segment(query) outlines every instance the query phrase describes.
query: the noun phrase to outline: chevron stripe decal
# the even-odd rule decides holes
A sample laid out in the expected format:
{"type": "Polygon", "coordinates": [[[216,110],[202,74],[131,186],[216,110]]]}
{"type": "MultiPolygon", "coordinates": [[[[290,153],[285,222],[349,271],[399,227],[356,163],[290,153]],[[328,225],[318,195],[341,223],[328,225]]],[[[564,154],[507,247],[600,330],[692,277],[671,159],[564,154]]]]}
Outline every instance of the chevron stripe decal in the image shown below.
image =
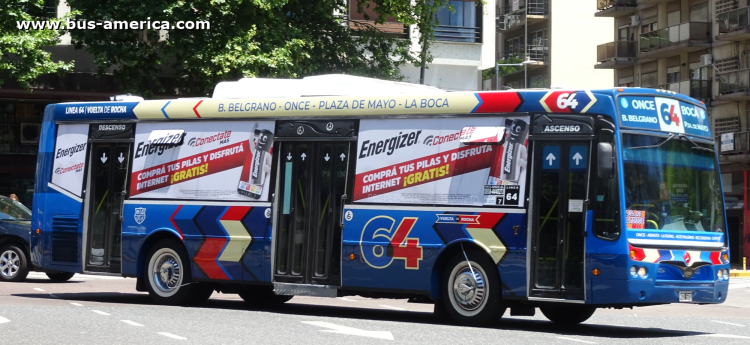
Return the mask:
{"type": "Polygon", "coordinates": [[[476,242],[484,246],[497,265],[500,262],[507,251],[506,247],[500,239],[493,229],[499,222],[504,214],[500,213],[480,213],[476,220],[479,224],[467,224],[465,229],[474,240],[476,242]]]}
{"type": "Polygon", "coordinates": [[[252,237],[241,221],[249,212],[252,207],[240,206],[232,206],[223,214],[219,221],[225,232],[229,235],[230,239],[218,260],[223,261],[239,262],[242,259],[245,249],[249,247],[252,241],[252,237]]]}

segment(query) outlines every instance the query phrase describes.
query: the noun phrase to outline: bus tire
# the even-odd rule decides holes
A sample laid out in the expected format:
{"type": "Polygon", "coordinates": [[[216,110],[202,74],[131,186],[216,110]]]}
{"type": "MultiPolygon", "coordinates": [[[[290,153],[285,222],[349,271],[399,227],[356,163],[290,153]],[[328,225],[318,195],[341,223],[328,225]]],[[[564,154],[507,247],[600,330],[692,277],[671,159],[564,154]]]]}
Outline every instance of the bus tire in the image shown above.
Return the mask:
{"type": "Polygon", "coordinates": [[[65,282],[71,279],[75,274],[76,273],[64,272],[48,273],[50,272],[46,273],[46,274],[50,280],[57,282],[65,282]]]}
{"type": "Polygon", "coordinates": [[[15,282],[23,281],[27,276],[30,270],[25,252],[19,247],[10,243],[0,248],[0,281],[15,282]]]}
{"type": "Polygon", "coordinates": [[[247,289],[238,293],[241,298],[251,307],[271,307],[282,304],[292,299],[294,296],[280,295],[276,295],[273,291],[273,287],[258,286],[247,288],[247,289]]]}
{"type": "Polygon", "coordinates": [[[213,285],[206,283],[194,283],[189,285],[190,291],[189,295],[184,304],[185,305],[199,305],[205,303],[210,298],[214,291],[213,285]]]}
{"type": "Polygon", "coordinates": [[[567,326],[579,324],[587,320],[592,316],[596,309],[595,307],[580,305],[565,305],[563,306],[556,305],[552,306],[544,306],[540,307],[541,312],[551,321],[555,323],[555,324],[567,326]]]}
{"type": "Polygon", "coordinates": [[[467,251],[468,263],[463,253],[459,253],[450,260],[445,269],[442,279],[442,300],[449,314],[459,325],[475,325],[484,326],[499,320],[507,308],[502,299],[500,280],[496,265],[487,255],[473,251],[467,251]]]}
{"type": "Polygon", "coordinates": [[[197,284],[188,284],[190,281],[190,267],[187,254],[181,242],[173,239],[162,239],[150,248],[147,258],[148,258],[144,272],[146,279],[146,284],[149,294],[154,301],[159,304],[170,305],[182,305],[189,304],[194,291],[197,284]]]}

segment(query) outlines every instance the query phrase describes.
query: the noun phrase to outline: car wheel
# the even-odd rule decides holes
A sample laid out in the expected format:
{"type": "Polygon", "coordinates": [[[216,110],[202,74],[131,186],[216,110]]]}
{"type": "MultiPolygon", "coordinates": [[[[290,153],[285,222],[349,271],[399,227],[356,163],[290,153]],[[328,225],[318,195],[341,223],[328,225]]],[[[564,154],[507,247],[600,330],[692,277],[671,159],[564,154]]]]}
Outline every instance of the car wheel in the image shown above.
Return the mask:
{"type": "Polygon", "coordinates": [[[25,253],[22,249],[15,245],[9,244],[0,248],[0,281],[16,282],[24,280],[27,276],[29,272],[29,268],[27,258],[25,253]]]}

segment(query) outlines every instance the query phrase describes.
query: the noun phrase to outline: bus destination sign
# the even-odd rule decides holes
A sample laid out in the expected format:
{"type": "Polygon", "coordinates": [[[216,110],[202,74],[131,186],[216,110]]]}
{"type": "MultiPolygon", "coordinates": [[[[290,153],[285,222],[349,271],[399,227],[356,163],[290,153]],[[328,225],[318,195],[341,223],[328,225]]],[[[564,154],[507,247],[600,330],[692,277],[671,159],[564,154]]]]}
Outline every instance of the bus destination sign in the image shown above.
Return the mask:
{"type": "Polygon", "coordinates": [[[655,130],[676,133],[681,133],[704,137],[711,138],[709,122],[706,112],[703,108],[674,99],[663,97],[621,96],[618,100],[619,116],[622,127],[655,130]]]}

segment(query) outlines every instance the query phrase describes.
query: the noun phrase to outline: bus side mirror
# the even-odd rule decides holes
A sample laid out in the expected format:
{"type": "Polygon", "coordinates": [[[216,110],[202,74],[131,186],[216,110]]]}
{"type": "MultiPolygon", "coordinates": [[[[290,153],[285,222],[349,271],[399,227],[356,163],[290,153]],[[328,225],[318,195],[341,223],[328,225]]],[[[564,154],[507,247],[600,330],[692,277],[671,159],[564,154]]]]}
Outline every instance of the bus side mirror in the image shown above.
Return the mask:
{"type": "Polygon", "coordinates": [[[613,177],[614,167],[614,162],[613,149],[611,144],[606,142],[599,142],[598,145],[598,177],[608,179],[613,177]]]}

